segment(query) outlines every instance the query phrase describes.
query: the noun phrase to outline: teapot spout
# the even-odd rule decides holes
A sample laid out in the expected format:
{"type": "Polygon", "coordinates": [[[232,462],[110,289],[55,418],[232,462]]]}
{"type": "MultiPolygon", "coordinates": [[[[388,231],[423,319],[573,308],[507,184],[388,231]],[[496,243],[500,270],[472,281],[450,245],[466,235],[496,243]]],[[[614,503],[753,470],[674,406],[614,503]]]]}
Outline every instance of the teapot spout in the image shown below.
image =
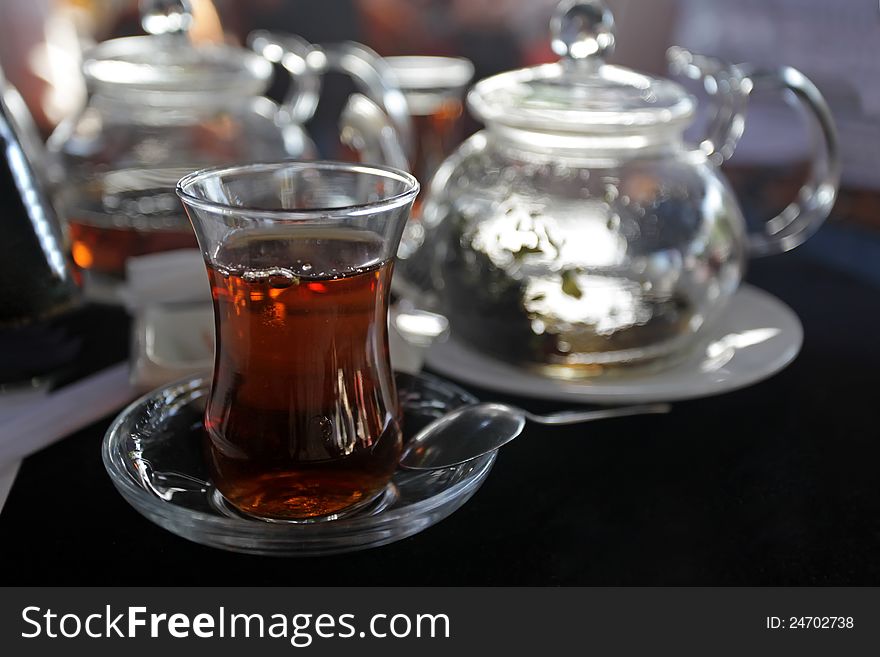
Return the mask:
{"type": "MultiPolygon", "coordinates": [[[[0,242],[0,320],[0,330],[23,325],[54,315],[71,306],[77,298],[77,289],[66,254],[61,227],[39,167],[39,153],[29,141],[40,142],[33,132],[29,138],[22,128],[22,116],[26,122],[29,115],[13,114],[7,103],[7,98],[21,98],[11,94],[0,76],[0,197],[5,215],[3,238],[0,242]]],[[[0,356],[0,367],[5,361],[0,356]]]]}
{"type": "Polygon", "coordinates": [[[2,70],[0,70],[0,95],[8,113],[8,117],[16,132],[22,148],[32,167],[38,175],[42,175],[46,170],[48,159],[47,150],[41,138],[35,121],[23,98],[15,87],[5,80],[2,70]]]}

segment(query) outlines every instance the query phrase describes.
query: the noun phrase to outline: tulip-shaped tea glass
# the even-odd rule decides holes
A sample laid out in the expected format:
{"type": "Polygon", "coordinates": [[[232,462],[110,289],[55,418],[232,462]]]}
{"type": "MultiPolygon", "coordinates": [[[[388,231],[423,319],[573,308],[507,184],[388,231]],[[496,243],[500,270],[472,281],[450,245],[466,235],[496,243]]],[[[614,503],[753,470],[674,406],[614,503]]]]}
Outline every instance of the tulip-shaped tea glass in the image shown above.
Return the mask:
{"type": "Polygon", "coordinates": [[[206,262],[213,295],[216,337],[215,366],[205,419],[207,452],[214,483],[227,500],[242,512],[265,519],[284,520],[333,519],[362,507],[381,494],[396,468],[401,450],[401,434],[387,339],[387,310],[394,255],[419,185],[414,177],[401,171],[374,166],[324,162],[288,162],[206,170],[182,178],[177,189],[193,225],[206,262]]]}

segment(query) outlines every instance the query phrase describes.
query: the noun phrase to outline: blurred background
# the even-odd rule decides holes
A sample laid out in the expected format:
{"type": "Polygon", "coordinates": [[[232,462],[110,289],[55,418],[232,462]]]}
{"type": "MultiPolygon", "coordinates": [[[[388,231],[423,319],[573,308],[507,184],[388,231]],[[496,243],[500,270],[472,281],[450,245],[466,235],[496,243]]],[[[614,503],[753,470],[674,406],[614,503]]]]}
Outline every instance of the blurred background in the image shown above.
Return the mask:
{"type": "MultiPolygon", "coordinates": [[[[833,110],[841,137],[843,158],[843,190],[834,214],[835,221],[874,232],[880,227],[880,164],[875,145],[880,139],[880,11],[876,0],[842,0],[832,3],[815,0],[609,0],[617,22],[617,49],[611,61],[659,75],[665,72],[664,50],[672,43],[734,62],[745,61],[764,66],[787,64],[799,68],[817,83],[833,110]]],[[[548,20],[557,0],[194,0],[196,41],[241,42],[250,31],[259,28],[299,34],[311,42],[322,43],[352,39],[366,44],[383,55],[418,54],[461,55],[475,62],[475,81],[500,71],[556,59],[549,47],[548,20]]],[[[91,44],[110,38],[141,33],[136,0],[0,0],[0,61],[9,81],[21,91],[44,136],[84,104],[86,91],[79,70],[81,52],[91,44]]],[[[795,194],[804,169],[801,163],[810,146],[795,112],[778,100],[757,98],[752,104],[746,134],[733,159],[724,166],[744,200],[744,209],[760,204],[764,216],[783,207],[795,194]]],[[[337,114],[350,90],[341,76],[330,84],[309,130],[318,141],[337,138],[337,114]]],[[[282,97],[285,76],[277,76],[272,95],[282,97]]],[[[466,133],[479,127],[467,118],[466,133]]]]}

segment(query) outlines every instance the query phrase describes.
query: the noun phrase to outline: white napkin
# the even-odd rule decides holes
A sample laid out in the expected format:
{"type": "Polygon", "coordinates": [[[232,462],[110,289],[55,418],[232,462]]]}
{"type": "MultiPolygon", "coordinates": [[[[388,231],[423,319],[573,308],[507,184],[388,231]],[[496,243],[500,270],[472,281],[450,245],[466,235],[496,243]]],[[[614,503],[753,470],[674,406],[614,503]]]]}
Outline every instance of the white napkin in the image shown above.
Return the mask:
{"type": "Polygon", "coordinates": [[[23,458],[61,439],[118,410],[135,397],[137,392],[128,382],[128,363],[121,363],[50,393],[45,389],[34,389],[0,395],[0,509],[2,509],[23,458]]]}
{"type": "Polygon", "coordinates": [[[126,283],[120,294],[129,310],[134,313],[151,305],[210,301],[210,289],[201,252],[196,249],[183,249],[129,258],[126,264],[126,283]]]}
{"type": "Polygon", "coordinates": [[[9,411],[0,418],[0,466],[14,462],[68,435],[117,410],[135,397],[138,392],[129,384],[127,363],[121,363],[22,405],[17,411],[9,411]]]}
{"type": "Polygon", "coordinates": [[[194,249],[184,249],[130,258],[126,265],[126,284],[120,293],[134,320],[132,325],[131,382],[139,390],[146,391],[185,376],[210,370],[213,357],[213,321],[210,290],[201,251],[194,249]]]}

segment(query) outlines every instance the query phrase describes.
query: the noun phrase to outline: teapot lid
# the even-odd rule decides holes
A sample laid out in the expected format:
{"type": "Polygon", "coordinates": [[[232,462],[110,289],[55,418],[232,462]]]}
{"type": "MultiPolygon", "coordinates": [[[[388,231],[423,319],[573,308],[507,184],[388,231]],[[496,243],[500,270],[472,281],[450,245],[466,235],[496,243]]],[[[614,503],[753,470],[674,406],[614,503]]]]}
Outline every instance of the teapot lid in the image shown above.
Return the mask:
{"type": "Polygon", "coordinates": [[[194,93],[223,92],[249,96],[261,94],[268,85],[272,72],[272,64],[250,50],[221,44],[194,46],[187,37],[192,21],[189,0],[141,0],[141,23],[148,35],[113,39],[97,45],[87,53],[83,65],[83,72],[87,80],[105,90],[160,92],[181,92],[194,93]]]}
{"type": "Polygon", "coordinates": [[[615,43],[613,15],[601,0],[562,0],[550,22],[553,51],[561,57],[559,62],[502,73],[479,82],[469,94],[468,103],[474,114],[487,123],[534,131],[574,134],[615,133],[636,134],[656,126],[686,123],[694,113],[695,100],[679,85],[671,81],[652,77],[626,68],[605,64],[604,59],[612,53],[615,43]]]}

